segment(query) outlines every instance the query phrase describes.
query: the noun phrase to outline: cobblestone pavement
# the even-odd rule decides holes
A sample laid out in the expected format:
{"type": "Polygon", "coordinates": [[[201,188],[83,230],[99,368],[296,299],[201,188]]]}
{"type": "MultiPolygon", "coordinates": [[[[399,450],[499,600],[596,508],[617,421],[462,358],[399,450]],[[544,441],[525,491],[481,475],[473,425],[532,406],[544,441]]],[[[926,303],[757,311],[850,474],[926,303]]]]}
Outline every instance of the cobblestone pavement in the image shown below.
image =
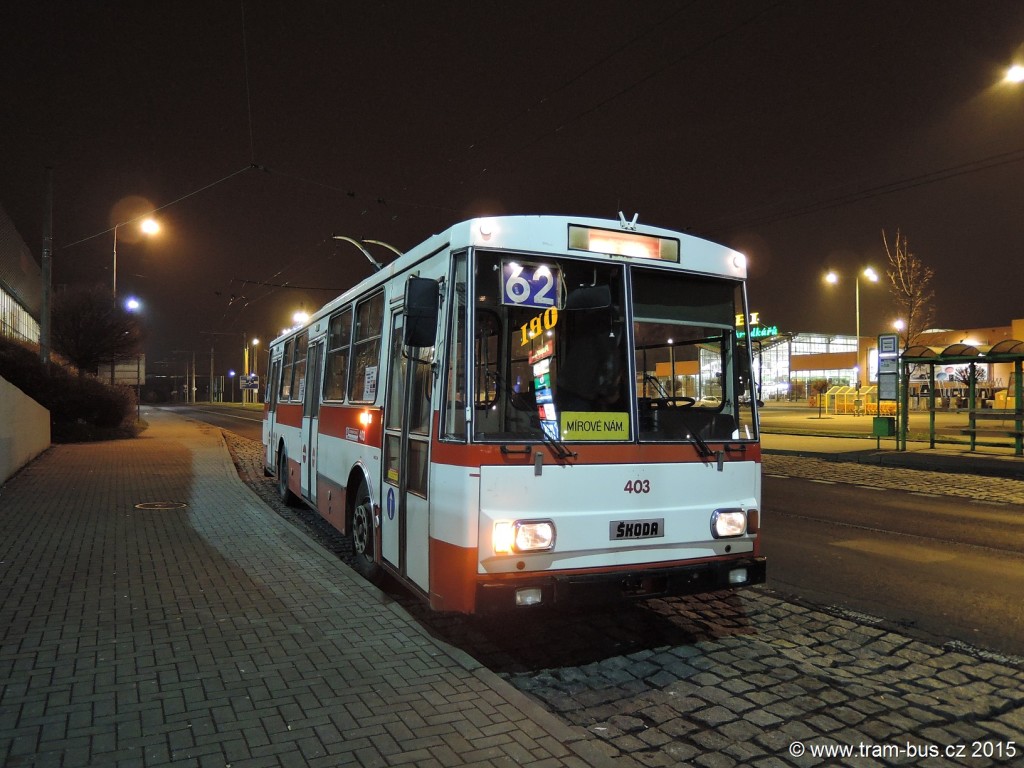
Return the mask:
{"type": "Polygon", "coordinates": [[[839,615],[781,600],[766,590],[754,590],[724,599],[649,601],[647,609],[680,626],[717,617],[693,642],[656,646],[583,664],[506,675],[514,685],[545,703],[555,713],[598,736],[621,765],[652,766],[690,765],[717,766],[850,765],[975,766],[1024,764],[1024,667],[1019,660],[991,657],[967,648],[922,642],[876,625],[872,617],[839,615]]]}
{"type": "Polygon", "coordinates": [[[851,462],[838,462],[800,456],[776,454],[764,454],[762,467],[765,474],[852,484],[871,487],[902,490],[920,494],[964,497],[996,503],[1024,504],[1024,481],[1012,479],[881,466],[851,462]]]}
{"type": "MultiPolygon", "coordinates": [[[[502,619],[471,619],[431,614],[410,598],[403,603],[429,632],[465,651],[576,729],[584,730],[602,750],[610,766],[758,766],[955,766],[1024,765],[1024,659],[1003,657],[964,645],[912,637],[874,617],[788,601],[763,587],[739,593],[645,601],[602,613],[531,614],[518,620],[514,633],[502,619]]],[[[1022,482],[832,462],[793,456],[765,456],[765,472],[931,493],[954,493],[1005,501],[1023,499],[1022,482]]],[[[271,486],[255,473],[252,447],[233,441],[237,463],[251,484],[271,486]]],[[[317,535],[342,558],[346,548],[329,529],[317,535]]],[[[290,510],[294,524],[318,527],[316,516],[290,510]]],[[[260,492],[274,506],[271,489],[260,492]]]]}

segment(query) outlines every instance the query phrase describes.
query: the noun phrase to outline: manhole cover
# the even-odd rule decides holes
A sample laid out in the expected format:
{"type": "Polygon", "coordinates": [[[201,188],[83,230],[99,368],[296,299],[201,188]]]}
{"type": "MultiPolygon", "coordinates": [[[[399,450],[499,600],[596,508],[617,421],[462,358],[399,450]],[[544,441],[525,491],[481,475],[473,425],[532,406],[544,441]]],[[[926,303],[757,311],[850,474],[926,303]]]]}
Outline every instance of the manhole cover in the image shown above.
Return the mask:
{"type": "Polygon", "coordinates": [[[189,505],[185,502],[175,501],[171,501],[167,502],[161,501],[155,502],[145,502],[134,505],[136,509],[143,510],[168,510],[185,508],[189,505]]]}

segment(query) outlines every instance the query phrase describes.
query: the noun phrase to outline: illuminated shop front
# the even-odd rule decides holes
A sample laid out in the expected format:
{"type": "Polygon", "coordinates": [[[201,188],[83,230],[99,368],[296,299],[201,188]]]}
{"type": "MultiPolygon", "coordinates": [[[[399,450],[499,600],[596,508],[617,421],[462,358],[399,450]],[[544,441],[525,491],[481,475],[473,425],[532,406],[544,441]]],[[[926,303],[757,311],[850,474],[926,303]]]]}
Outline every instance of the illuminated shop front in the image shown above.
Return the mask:
{"type": "MultiPolygon", "coordinates": [[[[753,339],[753,347],[755,378],[761,383],[761,400],[803,400],[809,395],[811,381],[826,380],[831,385],[856,386],[860,368],[854,365],[857,352],[856,338],[852,336],[805,333],[788,333],[753,339]]],[[[862,343],[861,354],[864,361],[873,356],[874,351],[862,343]]]]}
{"type": "MultiPolygon", "coordinates": [[[[856,336],[812,333],[781,333],[775,327],[752,326],[751,341],[753,346],[754,376],[760,387],[761,400],[805,400],[812,393],[811,382],[823,380],[830,386],[867,388],[878,384],[877,338],[862,337],[859,347],[860,361],[856,336]]],[[[1024,339],[1024,319],[1013,321],[1010,326],[963,330],[936,330],[923,334],[917,342],[921,345],[942,348],[952,345],[989,346],[1012,339],[1024,339]]],[[[967,397],[969,366],[967,362],[953,361],[936,367],[935,374],[936,395],[944,405],[967,397]]],[[[978,396],[987,401],[994,401],[1013,384],[1013,368],[1008,364],[977,362],[974,367],[978,396]]],[[[925,364],[911,368],[909,394],[912,408],[929,393],[929,369],[925,364]]]]}

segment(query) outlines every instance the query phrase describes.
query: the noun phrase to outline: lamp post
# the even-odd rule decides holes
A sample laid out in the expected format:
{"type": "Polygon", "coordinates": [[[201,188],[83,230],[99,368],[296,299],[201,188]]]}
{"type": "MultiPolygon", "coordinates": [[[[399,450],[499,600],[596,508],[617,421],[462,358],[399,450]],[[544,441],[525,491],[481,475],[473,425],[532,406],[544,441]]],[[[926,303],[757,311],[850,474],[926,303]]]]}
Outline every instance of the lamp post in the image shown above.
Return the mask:
{"type": "MultiPolygon", "coordinates": [[[[131,221],[115,224],[113,231],[113,249],[112,294],[116,299],[117,293],[117,234],[119,228],[132,222],[131,221]]],[[[146,218],[140,224],[140,229],[143,234],[150,235],[156,234],[160,228],[158,223],[153,218],[146,218]]]]}
{"type": "Polygon", "coordinates": [[[242,402],[245,403],[255,402],[255,390],[249,389],[249,382],[251,374],[255,372],[251,369],[256,365],[256,346],[260,343],[258,338],[254,338],[249,340],[247,335],[244,335],[245,343],[243,351],[243,370],[242,374],[245,378],[245,388],[242,389],[242,402]],[[250,347],[252,346],[251,355],[250,359],[250,347]]]}
{"type": "MultiPolygon", "coordinates": [[[[258,347],[260,340],[255,337],[250,342],[252,349],[247,372],[251,382],[251,376],[258,373],[258,347]]],[[[258,390],[249,388],[249,402],[253,403],[258,402],[258,398],[257,394],[258,390]]]]}
{"type": "MultiPolygon", "coordinates": [[[[856,336],[855,340],[856,346],[854,372],[856,389],[860,389],[859,381],[860,363],[860,283],[861,276],[872,282],[877,282],[879,278],[877,273],[870,266],[859,272],[855,278],[855,332],[856,336]]],[[[837,284],[839,281],[839,274],[831,270],[824,279],[830,284],[837,284]]]]}
{"type": "Polygon", "coordinates": [[[235,370],[229,370],[228,373],[231,383],[231,403],[234,403],[234,394],[235,370]]]}

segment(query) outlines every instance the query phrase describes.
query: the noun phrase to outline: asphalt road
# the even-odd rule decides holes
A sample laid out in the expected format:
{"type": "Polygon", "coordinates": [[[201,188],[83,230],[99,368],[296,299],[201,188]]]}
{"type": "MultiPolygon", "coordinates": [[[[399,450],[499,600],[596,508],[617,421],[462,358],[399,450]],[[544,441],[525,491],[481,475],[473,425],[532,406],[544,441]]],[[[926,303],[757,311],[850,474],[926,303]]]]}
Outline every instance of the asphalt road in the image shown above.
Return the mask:
{"type": "Polygon", "coordinates": [[[205,405],[201,403],[194,406],[174,406],[173,410],[177,413],[229,430],[244,438],[258,442],[262,441],[262,422],[263,412],[261,408],[245,407],[241,405],[221,404],[205,405]]]}
{"type": "Polygon", "coordinates": [[[1024,593],[1024,506],[990,503],[937,495],[929,496],[898,490],[767,476],[764,481],[763,506],[772,513],[765,518],[764,545],[769,561],[769,586],[781,594],[799,597],[809,602],[866,613],[938,638],[959,640],[1013,655],[1024,655],[1024,605],[1018,597],[1024,593]]]}

